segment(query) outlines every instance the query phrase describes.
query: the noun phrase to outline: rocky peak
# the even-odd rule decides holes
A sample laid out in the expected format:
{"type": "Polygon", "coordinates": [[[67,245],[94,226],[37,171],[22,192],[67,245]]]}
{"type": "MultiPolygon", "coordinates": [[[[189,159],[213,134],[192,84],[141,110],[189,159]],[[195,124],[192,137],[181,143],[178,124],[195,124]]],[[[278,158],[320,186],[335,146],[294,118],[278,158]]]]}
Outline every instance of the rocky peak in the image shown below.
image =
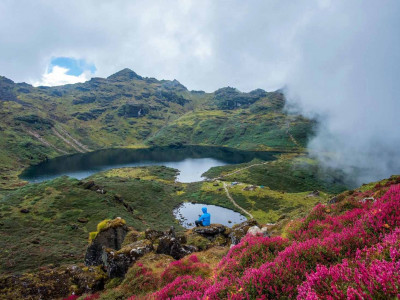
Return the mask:
{"type": "Polygon", "coordinates": [[[17,97],[15,91],[14,92],[15,83],[11,80],[3,76],[0,76],[0,101],[16,101],[17,99],[17,97]]]}
{"type": "Polygon", "coordinates": [[[179,80],[174,79],[173,81],[168,80],[162,81],[162,87],[168,90],[181,91],[187,91],[187,88],[178,81],[179,80]]]}
{"type": "Polygon", "coordinates": [[[119,82],[135,80],[143,80],[143,77],[142,77],[130,69],[128,68],[126,68],[106,78],[110,81],[114,81],[119,82]]]}

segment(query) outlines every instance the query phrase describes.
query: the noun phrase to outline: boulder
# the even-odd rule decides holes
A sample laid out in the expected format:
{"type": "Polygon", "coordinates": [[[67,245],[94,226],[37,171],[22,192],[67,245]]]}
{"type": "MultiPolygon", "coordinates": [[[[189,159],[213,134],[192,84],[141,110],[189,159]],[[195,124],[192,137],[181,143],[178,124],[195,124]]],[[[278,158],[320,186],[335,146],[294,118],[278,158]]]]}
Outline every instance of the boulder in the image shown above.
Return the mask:
{"type": "Polygon", "coordinates": [[[249,228],[247,232],[247,234],[254,235],[252,236],[260,235],[262,234],[261,229],[257,226],[253,226],[249,228]]]}
{"type": "Polygon", "coordinates": [[[194,252],[198,251],[198,248],[192,245],[186,245],[181,243],[186,241],[186,239],[179,237],[178,238],[173,235],[168,234],[163,236],[159,238],[158,243],[159,241],[158,246],[156,252],[159,254],[164,254],[172,256],[175,259],[180,259],[187,255],[188,255],[194,252]]]}
{"type": "Polygon", "coordinates": [[[308,194],[307,197],[316,197],[320,196],[320,192],[318,190],[314,190],[314,191],[308,194]]]}
{"type": "Polygon", "coordinates": [[[143,233],[141,236],[141,233],[133,229],[134,228],[129,228],[130,230],[126,235],[122,245],[121,248],[133,243],[144,238],[139,238],[144,236],[143,235],[143,233]]]}
{"type": "Polygon", "coordinates": [[[247,234],[253,235],[255,236],[257,235],[268,236],[268,228],[266,227],[261,228],[261,229],[257,226],[253,226],[248,229],[247,234]]]}
{"type": "Polygon", "coordinates": [[[211,238],[217,235],[222,233],[222,234],[230,230],[226,227],[224,225],[218,224],[212,224],[209,226],[201,227],[197,227],[193,229],[193,233],[194,232],[208,238],[211,238]]]}
{"type": "Polygon", "coordinates": [[[98,232],[96,236],[90,244],[87,249],[85,257],[85,265],[90,266],[96,265],[100,265],[104,262],[102,260],[103,252],[103,248],[110,248],[116,250],[121,249],[122,244],[126,235],[129,230],[125,223],[125,221],[119,218],[110,221],[98,232]]]}
{"type": "Polygon", "coordinates": [[[161,231],[159,231],[152,229],[146,229],[145,234],[145,239],[147,239],[153,242],[155,241],[159,238],[165,234],[161,231]]]}
{"type": "Polygon", "coordinates": [[[108,248],[104,250],[102,258],[103,265],[104,265],[108,276],[111,278],[118,277],[124,277],[130,266],[137,260],[144,255],[152,251],[153,247],[152,242],[146,239],[132,243],[128,245],[117,251],[108,248]]]}
{"type": "Polygon", "coordinates": [[[232,227],[232,231],[229,236],[231,240],[231,244],[235,245],[239,243],[242,238],[246,235],[250,227],[255,226],[259,226],[259,225],[256,220],[252,219],[251,219],[249,220],[248,220],[239,224],[237,224],[232,227]]]}
{"type": "Polygon", "coordinates": [[[98,291],[103,290],[105,282],[107,279],[106,273],[102,269],[100,266],[86,268],[82,268],[78,266],[74,265],[67,268],[66,272],[70,275],[70,279],[74,284],[74,292],[77,294],[88,293],[92,293],[98,291]]]}
{"type": "Polygon", "coordinates": [[[338,202],[339,202],[338,196],[337,198],[336,196],[332,198],[328,201],[328,204],[334,204],[338,202]]]}

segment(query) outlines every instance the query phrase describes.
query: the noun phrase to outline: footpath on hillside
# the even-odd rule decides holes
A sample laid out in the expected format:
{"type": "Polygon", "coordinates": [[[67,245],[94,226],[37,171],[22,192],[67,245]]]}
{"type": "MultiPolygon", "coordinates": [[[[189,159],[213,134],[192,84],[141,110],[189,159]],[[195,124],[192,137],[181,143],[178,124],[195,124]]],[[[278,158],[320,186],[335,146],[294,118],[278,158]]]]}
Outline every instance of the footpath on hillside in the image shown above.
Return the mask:
{"type": "Polygon", "coordinates": [[[224,182],[223,184],[226,194],[229,199],[233,204],[236,207],[246,214],[252,219],[253,219],[253,215],[249,212],[237,204],[233,198],[230,194],[226,183],[224,182]]]}

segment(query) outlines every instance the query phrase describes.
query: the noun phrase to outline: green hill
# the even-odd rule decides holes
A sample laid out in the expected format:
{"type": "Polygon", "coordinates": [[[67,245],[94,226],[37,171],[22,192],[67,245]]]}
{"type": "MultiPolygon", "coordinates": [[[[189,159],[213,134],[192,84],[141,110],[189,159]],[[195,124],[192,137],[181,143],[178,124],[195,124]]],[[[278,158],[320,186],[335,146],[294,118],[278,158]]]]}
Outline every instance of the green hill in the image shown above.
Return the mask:
{"type": "Polygon", "coordinates": [[[114,147],[144,147],[156,145],[167,145],[194,144],[227,146],[241,149],[262,150],[302,151],[315,127],[316,122],[297,115],[289,115],[284,111],[285,99],[281,91],[269,92],[258,89],[245,94],[231,87],[220,89],[211,94],[200,91],[190,91],[177,81],[161,80],[141,77],[129,69],[125,69],[106,78],[93,78],[87,82],[56,87],[34,87],[25,83],[16,83],[4,77],[0,77],[0,188],[5,189],[14,188],[25,184],[18,179],[18,174],[27,166],[44,160],[62,155],[114,147]]]}

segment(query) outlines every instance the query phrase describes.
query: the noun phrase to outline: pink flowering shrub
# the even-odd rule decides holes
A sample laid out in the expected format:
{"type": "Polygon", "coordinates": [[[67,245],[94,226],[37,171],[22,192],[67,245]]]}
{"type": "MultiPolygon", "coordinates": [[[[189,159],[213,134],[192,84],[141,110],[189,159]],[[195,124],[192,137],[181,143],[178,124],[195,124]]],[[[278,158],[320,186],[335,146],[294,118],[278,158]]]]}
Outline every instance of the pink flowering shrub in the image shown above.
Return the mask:
{"type": "Polygon", "coordinates": [[[280,251],[284,250],[289,244],[289,241],[280,237],[275,237],[271,238],[265,237],[260,237],[249,235],[244,238],[239,244],[233,247],[221,261],[218,266],[218,274],[222,277],[233,277],[235,278],[241,276],[246,269],[251,268],[255,268],[268,261],[272,261],[280,251]]]}
{"type": "Polygon", "coordinates": [[[397,299],[400,295],[400,262],[373,260],[370,264],[360,261],[350,261],[344,260],[342,263],[329,267],[322,265],[317,266],[316,272],[307,275],[307,279],[298,289],[298,294],[297,299],[370,299],[397,299]]]}
{"type": "Polygon", "coordinates": [[[343,201],[329,206],[317,205],[306,218],[292,223],[288,239],[276,237],[247,236],[224,257],[214,271],[202,274],[196,273],[206,269],[194,256],[172,263],[161,276],[165,282],[170,282],[159,291],[150,295],[150,299],[278,299],[362,299],[393,299],[400,298],[400,187],[400,178],[395,178],[384,185],[377,185],[370,191],[348,191],[343,201]],[[364,199],[381,195],[376,201],[364,199]]]}
{"type": "Polygon", "coordinates": [[[162,283],[164,284],[169,283],[179,276],[188,275],[206,277],[211,274],[211,270],[208,264],[201,263],[196,255],[192,255],[188,257],[171,263],[170,264],[161,275],[162,283]]]}
{"type": "Polygon", "coordinates": [[[203,278],[199,276],[195,277],[187,275],[178,277],[173,281],[165,286],[159,291],[152,295],[154,299],[169,299],[171,298],[185,300],[197,299],[201,299],[206,289],[211,285],[211,281],[203,278]]]}
{"type": "Polygon", "coordinates": [[[69,297],[62,299],[65,300],[75,300],[79,298],[79,296],[77,295],[72,295],[68,296],[69,297]]]}

